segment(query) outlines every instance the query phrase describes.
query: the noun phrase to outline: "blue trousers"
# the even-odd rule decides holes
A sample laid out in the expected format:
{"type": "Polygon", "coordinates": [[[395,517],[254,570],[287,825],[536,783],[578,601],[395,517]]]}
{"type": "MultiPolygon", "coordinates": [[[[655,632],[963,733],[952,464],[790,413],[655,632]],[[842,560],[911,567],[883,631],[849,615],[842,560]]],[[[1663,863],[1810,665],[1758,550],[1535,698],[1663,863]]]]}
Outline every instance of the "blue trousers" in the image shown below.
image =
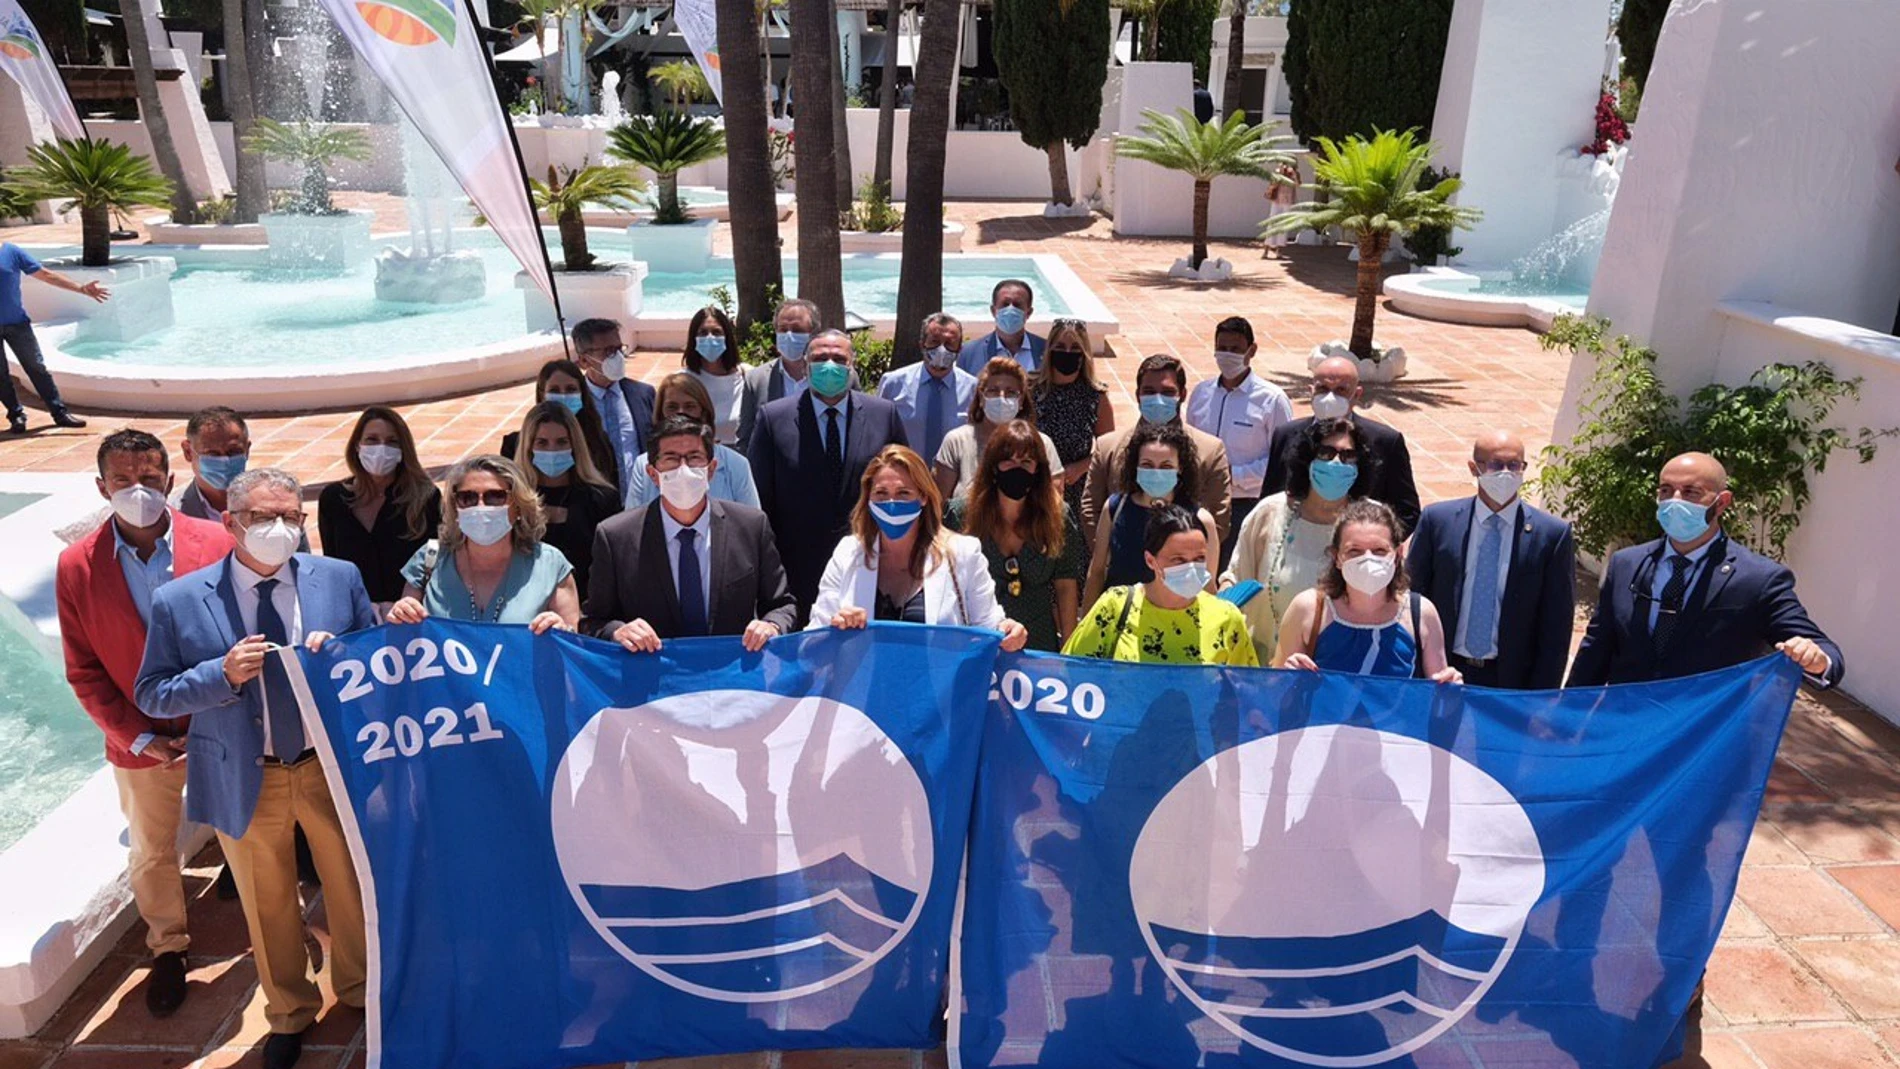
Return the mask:
{"type": "Polygon", "coordinates": [[[37,395],[53,411],[64,407],[56,385],[45,365],[43,356],[30,322],[14,323],[0,326],[0,376],[0,402],[10,416],[23,411],[10,371],[5,362],[5,350],[9,348],[24,370],[37,395]]]}

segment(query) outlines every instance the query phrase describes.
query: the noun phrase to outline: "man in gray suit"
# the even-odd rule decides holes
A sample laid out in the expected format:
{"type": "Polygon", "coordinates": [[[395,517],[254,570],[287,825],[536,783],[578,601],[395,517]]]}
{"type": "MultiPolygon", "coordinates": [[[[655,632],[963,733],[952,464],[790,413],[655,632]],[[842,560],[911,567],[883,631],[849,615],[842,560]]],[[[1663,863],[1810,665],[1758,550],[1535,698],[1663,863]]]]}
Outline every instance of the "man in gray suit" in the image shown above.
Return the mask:
{"type": "MultiPolygon", "coordinates": [[[[739,407],[737,438],[732,447],[743,453],[748,450],[759,411],[768,403],[803,393],[808,383],[809,366],[805,351],[813,337],[823,329],[817,307],[813,302],[797,298],[784,300],[774,314],[776,360],[745,369],[739,407]]],[[[857,371],[852,369],[850,384],[852,390],[861,389],[857,371]]]]}
{"type": "Polygon", "coordinates": [[[646,507],[612,517],[597,527],[592,576],[580,631],[618,643],[631,652],[657,652],[664,638],[741,634],[745,649],[757,652],[768,639],[793,629],[796,608],[765,513],[737,503],[710,499],[706,494],[716,461],[713,428],[687,417],[674,417],[658,427],[648,448],[648,475],[660,489],[661,497],[646,507]]]}

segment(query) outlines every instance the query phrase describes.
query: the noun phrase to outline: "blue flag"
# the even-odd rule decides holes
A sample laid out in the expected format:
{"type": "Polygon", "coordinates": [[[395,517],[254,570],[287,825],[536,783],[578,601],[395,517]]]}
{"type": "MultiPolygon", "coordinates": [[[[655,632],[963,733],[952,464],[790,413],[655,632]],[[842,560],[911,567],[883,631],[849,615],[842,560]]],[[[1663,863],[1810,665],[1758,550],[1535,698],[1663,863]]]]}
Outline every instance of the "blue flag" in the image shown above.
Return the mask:
{"type": "Polygon", "coordinates": [[[1800,670],[1779,655],[1726,671],[1647,685],[1523,694],[1345,675],[1137,666],[1025,654],[999,660],[973,821],[952,1052],[962,1065],[1080,1069],[1313,1066],[1645,1068],[1665,1055],[1720,931],[1800,670]]]}
{"type": "Polygon", "coordinates": [[[996,636],[972,630],[910,627],[793,635],[746,655],[735,638],[669,641],[661,654],[634,656],[606,643],[509,627],[436,622],[349,634],[300,659],[292,674],[327,769],[363,887],[370,953],[369,1065],[420,1069],[525,1069],[767,1049],[933,1046],[941,1042],[951,932],[996,636]]]}

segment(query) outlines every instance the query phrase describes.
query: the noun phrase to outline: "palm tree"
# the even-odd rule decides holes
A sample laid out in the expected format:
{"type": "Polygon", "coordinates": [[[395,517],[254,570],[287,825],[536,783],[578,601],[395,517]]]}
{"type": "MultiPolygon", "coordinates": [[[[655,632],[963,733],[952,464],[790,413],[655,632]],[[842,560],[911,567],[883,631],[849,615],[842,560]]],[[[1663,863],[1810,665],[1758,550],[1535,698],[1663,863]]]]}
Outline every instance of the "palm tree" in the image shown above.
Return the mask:
{"type": "Polygon", "coordinates": [[[257,154],[243,147],[250,136],[258,113],[253,89],[258,82],[251,69],[250,34],[247,27],[246,0],[222,0],[226,62],[224,73],[230,90],[227,94],[235,141],[240,147],[235,156],[235,223],[253,223],[267,206],[268,196],[263,161],[257,154]]]}
{"type": "Polygon", "coordinates": [[[106,266],[110,259],[111,214],[141,207],[164,207],[174,193],[174,185],[156,171],[148,158],[136,155],[123,145],[90,139],[70,140],[62,138],[51,144],[37,144],[27,147],[28,165],[7,170],[4,186],[7,195],[33,201],[68,199],[72,202],[63,210],[79,209],[82,229],[82,265],[92,267],[106,266]]]}
{"type": "Polygon", "coordinates": [[[657,179],[657,202],[653,221],[657,224],[687,223],[688,217],[681,207],[678,195],[678,173],[687,167],[726,155],[727,147],[725,132],[710,119],[697,119],[676,110],[649,116],[634,116],[608,133],[608,154],[652,171],[657,179]]]}
{"type": "Polygon", "coordinates": [[[1224,77],[1222,120],[1229,119],[1241,111],[1240,102],[1243,80],[1243,63],[1245,44],[1245,29],[1249,6],[1248,0],[1228,0],[1231,6],[1228,31],[1227,65],[1224,77]]]}
{"type": "Polygon", "coordinates": [[[773,293],[782,291],[783,280],[775,183],[773,177],[765,91],[769,69],[761,56],[763,11],[751,0],[714,0],[723,90],[722,106],[728,145],[729,224],[732,232],[738,331],[745,338],[753,324],[771,320],[773,293]]]}
{"type": "Polygon", "coordinates": [[[1319,151],[1313,163],[1316,181],[1308,189],[1325,195],[1327,201],[1300,203],[1264,224],[1263,233],[1288,233],[1337,226],[1354,234],[1360,257],[1357,270],[1356,301],[1350,348],[1357,357],[1377,359],[1372,332],[1381,280],[1381,260],[1395,236],[1409,235],[1421,227],[1471,228],[1483,217],[1480,210],[1450,203],[1463,184],[1456,178],[1446,178],[1422,189],[1423,179],[1437,146],[1417,141],[1415,130],[1398,133],[1376,130],[1373,139],[1356,136],[1340,143],[1324,136],[1314,139],[1319,151]]]}
{"type": "Polygon", "coordinates": [[[896,92],[897,53],[904,0],[887,0],[885,19],[886,34],[879,94],[879,116],[875,152],[873,179],[888,192],[892,182],[892,162],[896,92]]]}
{"type": "Polygon", "coordinates": [[[304,171],[299,194],[288,207],[295,214],[325,215],[335,214],[327,168],[339,158],[362,162],[370,157],[372,147],[362,131],[347,127],[299,121],[291,125],[260,117],[254,119],[251,134],[240,146],[243,150],[263,157],[300,164],[304,171]]]}
{"type": "Polygon", "coordinates": [[[588,248],[583,212],[588,204],[625,210],[634,206],[634,199],[645,188],[630,170],[622,167],[591,165],[562,173],[553,166],[548,167],[548,181],[530,180],[531,197],[536,208],[554,216],[559,232],[563,255],[563,271],[573,272],[592,270],[595,260],[588,248]]]}
{"type": "MultiPolygon", "coordinates": [[[[896,322],[900,324],[920,324],[926,316],[941,309],[943,300],[942,227],[944,182],[950,114],[950,89],[957,72],[957,45],[961,23],[961,4],[945,4],[938,0],[926,13],[919,41],[907,148],[908,174],[905,207],[908,224],[904,228],[896,322]]],[[[915,329],[896,330],[892,367],[901,367],[921,360],[921,350],[915,329]]]]}
{"type": "Polygon", "coordinates": [[[153,46],[147,31],[144,6],[137,0],[119,0],[121,19],[124,29],[129,62],[133,70],[135,88],[141,117],[148,133],[159,168],[171,187],[169,203],[173,222],[190,223],[196,219],[196,202],[186,180],[181,159],[170,133],[168,120],[161,106],[153,60],[153,46]]]}
{"type": "Polygon", "coordinates": [[[691,102],[707,100],[712,96],[710,84],[703,71],[695,61],[689,59],[662,64],[654,67],[648,72],[652,82],[662,90],[676,110],[684,111],[691,102]]]}
{"type": "Polygon", "coordinates": [[[1117,146],[1118,155],[1186,173],[1194,179],[1192,268],[1198,269],[1207,257],[1208,210],[1213,178],[1232,175],[1272,179],[1278,165],[1292,161],[1292,156],[1280,147],[1292,143],[1292,137],[1269,134],[1275,123],[1249,124],[1241,113],[1220,122],[1201,123],[1184,108],[1171,117],[1147,108],[1141,136],[1122,139],[1117,146]]]}
{"type": "Polygon", "coordinates": [[[817,305],[821,321],[828,326],[842,322],[844,310],[840,259],[838,166],[832,80],[838,76],[829,23],[836,24],[831,0],[790,0],[793,72],[797,119],[798,176],[796,193],[799,267],[798,296],[817,305]]]}

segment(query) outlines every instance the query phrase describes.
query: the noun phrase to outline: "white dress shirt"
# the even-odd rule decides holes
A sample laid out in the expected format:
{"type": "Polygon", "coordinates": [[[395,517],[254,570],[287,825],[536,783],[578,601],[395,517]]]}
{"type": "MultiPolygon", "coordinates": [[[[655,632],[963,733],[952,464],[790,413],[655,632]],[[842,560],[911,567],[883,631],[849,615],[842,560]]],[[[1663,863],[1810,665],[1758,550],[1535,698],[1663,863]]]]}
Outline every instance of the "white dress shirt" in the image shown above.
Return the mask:
{"type": "MultiPolygon", "coordinates": [[[[1499,605],[1493,623],[1501,624],[1501,611],[1507,583],[1516,530],[1521,516],[1521,498],[1514,495],[1510,502],[1494,514],[1481,498],[1474,498],[1474,511],[1468,533],[1464,559],[1467,563],[1461,588],[1459,625],[1451,651],[1462,657],[1471,658],[1468,629],[1472,616],[1472,600],[1476,575],[1475,567],[1486,532],[1486,519],[1495,514],[1502,522],[1496,589],[1499,605]]],[[[1490,645],[1494,651],[1499,647],[1495,635],[1490,645]]]]}
{"type": "Polygon", "coordinates": [[[834,410],[837,414],[837,433],[839,437],[839,452],[841,456],[848,456],[848,429],[850,413],[850,395],[849,391],[835,403],[826,403],[815,394],[807,391],[811,406],[816,416],[821,448],[829,449],[829,421],[826,413],[834,410]]]}
{"type": "MultiPolygon", "coordinates": [[[[877,395],[893,402],[897,407],[912,448],[928,459],[934,458],[935,450],[927,450],[926,429],[928,412],[926,403],[932,398],[946,395],[925,388],[931,372],[920,362],[889,372],[878,382],[877,395]]],[[[951,406],[945,413],[941,428],[944,435],[967,423],[976,388],[976,377],[963,369],[953,366],[944,381],[951,406]]]]}
{"type": "Polygon", "coordinates": [[[1193,427],[1221,439],[1226,448],[1231,474],[1231,497],[1241,500],[1259,498],[1270,455],[1269,447],[1275,428],[1292,419],[1291,403],[1283,390],[1250,371],[1231,391],[1216,378],[1203,381],[1191,390],[1183,418],[1193,427]]]}
{"type": "MultiPolygon", "coordinates": [[[[246,635],[258,634],[259,585],[268,578],[280,580],[271,592],[273,605],[286,626],[289,645],[295,647],[303,642],[304,636],[300,605],[290,565],[281,566],[273,576],[264,576],[254,571],[233,554],[231,572],[241,617],[246,635]]],[[[278,753],[273,744],[269,706],[269,691],[260,684],[259,690],[263,703],[264,754],[290,761],[298,755],[278,753]]]]}
{"type": "MultiPolygon", "coordinates": [[[[709,504],[702,508],[698,519],[689,527],[696,532],[695,550],[699,560],[703,603],[710,624],[712,612],[710,595],[711,585],[710,519],[711,509],[709,504]]],[[[663,530],[669,559],[669,570],[675,584],[677,597],[681,543],[678,535],[688,527],[680,523],[661,505],[663,530]]]]}

